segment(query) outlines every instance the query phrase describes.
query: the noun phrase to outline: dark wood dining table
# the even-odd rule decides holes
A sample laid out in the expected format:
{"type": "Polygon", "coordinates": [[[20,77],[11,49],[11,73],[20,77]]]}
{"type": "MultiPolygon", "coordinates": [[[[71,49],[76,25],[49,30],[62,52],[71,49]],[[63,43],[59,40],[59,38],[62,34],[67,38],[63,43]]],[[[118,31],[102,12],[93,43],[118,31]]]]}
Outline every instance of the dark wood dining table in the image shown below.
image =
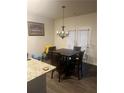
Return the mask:
{"type": "Polygon", "coordinates": [[[70,57],[74,55],[79,53],[81,51],[77,51],[72,49],[60,48],[62,49],[58,49],[55,51],[52,52],[58,53],[63,56],[70,57]]]}
{"type": "Polygon", "coordinates": [[[60,48],[62,49],[58,49],[55,51],[53,51],[53,53],[57,53],[60,54],[63,59],[63,60],[65,63],[66,71],[65,69],[66,73],[65,71],[67,77],[68,76],[69,76],[73,73],[74,67],[73,59],[75,55],[79,53],[81,51],[77,51],[72,49],[60,48]]]}

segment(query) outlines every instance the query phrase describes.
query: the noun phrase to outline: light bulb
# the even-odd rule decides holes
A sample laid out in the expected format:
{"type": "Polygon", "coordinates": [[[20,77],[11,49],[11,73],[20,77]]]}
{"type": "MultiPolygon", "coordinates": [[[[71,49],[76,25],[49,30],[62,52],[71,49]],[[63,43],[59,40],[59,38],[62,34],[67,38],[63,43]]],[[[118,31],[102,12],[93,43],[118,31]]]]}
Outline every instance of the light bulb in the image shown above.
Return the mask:
{"type": "Polygon", "coordinates": [[[64,32],[65,31],[62,31],[62,35],[64,32]]]}

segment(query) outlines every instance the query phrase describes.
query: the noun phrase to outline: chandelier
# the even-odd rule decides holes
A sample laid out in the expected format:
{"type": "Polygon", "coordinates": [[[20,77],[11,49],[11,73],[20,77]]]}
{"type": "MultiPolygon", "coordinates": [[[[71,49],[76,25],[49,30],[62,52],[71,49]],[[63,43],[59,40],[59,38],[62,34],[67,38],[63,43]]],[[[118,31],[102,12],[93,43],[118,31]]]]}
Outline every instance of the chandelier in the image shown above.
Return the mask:
{"type": "Polygon", "coordinates": [[[69,32],[65,31],[64,20],[64,10],[65,6],[62,6],[63,10],[63,23],[62,30],[61,31],[57,31],[57,35],[61,37],[62,39],[68,36],[69,34],[69,32]]]}

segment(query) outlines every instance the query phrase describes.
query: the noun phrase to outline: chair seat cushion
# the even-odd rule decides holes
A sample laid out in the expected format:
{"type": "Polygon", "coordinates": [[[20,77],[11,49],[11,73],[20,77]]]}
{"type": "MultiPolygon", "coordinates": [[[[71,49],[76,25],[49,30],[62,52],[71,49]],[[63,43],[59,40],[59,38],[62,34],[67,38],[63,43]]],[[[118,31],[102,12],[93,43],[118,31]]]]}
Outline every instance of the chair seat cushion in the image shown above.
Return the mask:
{"type": "Polygon", "coordinates": [[[40,53],[34,53],[33,55],[32,53],[32,58],[39,60],[41,60],[42,56],[42,54],[40,53]]]}

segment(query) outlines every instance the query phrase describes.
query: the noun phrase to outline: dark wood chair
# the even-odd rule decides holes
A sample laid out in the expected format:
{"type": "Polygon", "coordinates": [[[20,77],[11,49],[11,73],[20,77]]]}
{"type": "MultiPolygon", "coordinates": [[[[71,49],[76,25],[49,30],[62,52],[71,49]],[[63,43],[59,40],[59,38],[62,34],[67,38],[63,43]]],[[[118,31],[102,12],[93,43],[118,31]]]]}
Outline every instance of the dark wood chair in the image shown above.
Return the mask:
{"type": "Polygon", "coordinates": [[[83,72],[82,71],[83,60],[84,52],[86,51],[81,51],[81,53],[80,51],[78,55],[75,55],[74,60],[75,67],[75,71],[78,77],[78,80],[80,80],[83,72]]]}
{"type": "Polygon", "coordinates": [[[51,59],[52,55],[52,52],[56,50],[56,46],[52,46],[51,48],[50,46],[48,51],[47,58],[50,59],[51,59]]]}
{"type": "Polygon", "coordinates": [[[51,64],[57,67],[56,68],[56,69],[52,71],[51,76],[52,79],[53,77],[54,71],[57,71],[58,73],[59,78],[58,81],[60,82],[62,74],[63,74],[65,69],[64,65],[65,67],[64,62],[62,59],[63,59],[61,55],[57,53],[52,53],[51,64]]]}
{"type": "Polygon", "coordinates": [[[79,46],[74,46],[73,50],[80,51],[81,51],[81,47],[79,46]]]}

